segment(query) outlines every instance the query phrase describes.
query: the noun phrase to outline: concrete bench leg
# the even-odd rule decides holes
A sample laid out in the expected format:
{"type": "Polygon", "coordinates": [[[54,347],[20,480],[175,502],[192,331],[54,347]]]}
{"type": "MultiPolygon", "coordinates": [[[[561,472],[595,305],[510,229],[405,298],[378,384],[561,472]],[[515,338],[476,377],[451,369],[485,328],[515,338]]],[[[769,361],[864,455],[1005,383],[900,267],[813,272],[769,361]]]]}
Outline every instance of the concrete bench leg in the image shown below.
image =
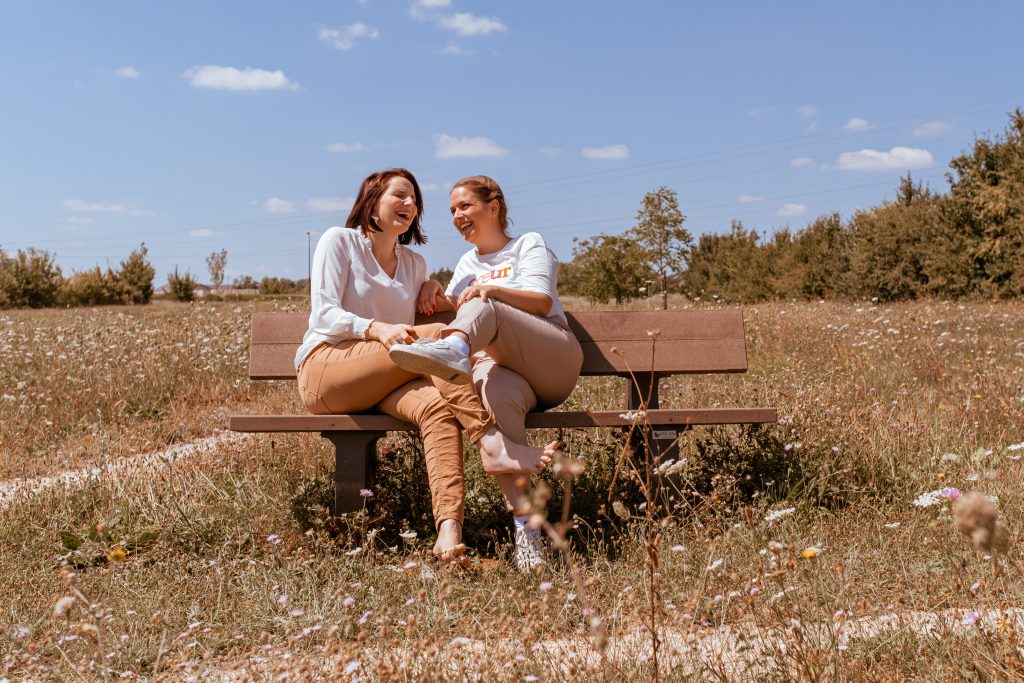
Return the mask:
{"type": "Polygon", "coordinates": [[[385,431],[341,431],[337,432],[321,432],[322,436],[334,444],[336,453],[335,460],[335,492],[334,515],[358,511],[369,502],[359,493],[363,489],[372,489],[374,481],[374,471],[376,447],[377,441],[385,435],[385,431]]]}

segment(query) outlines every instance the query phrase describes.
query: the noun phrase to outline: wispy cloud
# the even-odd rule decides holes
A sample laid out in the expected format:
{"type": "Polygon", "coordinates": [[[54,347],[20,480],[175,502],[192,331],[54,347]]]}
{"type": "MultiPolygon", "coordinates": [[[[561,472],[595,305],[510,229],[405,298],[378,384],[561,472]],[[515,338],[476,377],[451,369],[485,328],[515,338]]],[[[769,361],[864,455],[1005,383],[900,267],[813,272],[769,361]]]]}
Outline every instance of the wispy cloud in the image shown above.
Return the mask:
{"type": "Polygon", "coordinates": [[[798,115],[803,118],[810,118],[816,115],[818,111],[816,107],[808,105],[800,105],[796,110],[798,115]]]}
{"type": "Polygon", "coordinates": [[[299,85],[290,81],[281,70],[271,71],[249,67],[243,69],[227,66],[206,65],[193,67],[183,72],[182,76],[189,79],[192,86],[198,88],[243,91],[270,90],[297,90],[299,85]]]}
{"type": "Polygon", "coordinates": [[[540,147],[537,151],[540,155],[551,157],[556,156],[562,153],[562,149],[558,147],[540,147]]]}
{"type": "Polygon", "coordinates": [[[202,228],[198,229],[194,229],[190,230],[190,236],[200,238],[206,238],[215,236],[217,234],[212,229],[206,228],[202,228]]]}
{"type": "Polygon", "coordinates": [[[507,155],[508,151],[489,138],[483,137],[457,137],[442,133],[435,135],[436,154],[437,158],[445,159],[452,158],[501,158],[507,155]]]}
{"type": "Polygon", "coordinates": [[[940,121],[931,121],[923,124],[914,129],[913,134],[916,137],[935,137],[940,135],[952,127],[948,122],[940,121]]]}
{"type": "Polygon", "coordinates": [[[788,203],[779,208],[776,212],[777,215],[781,217],[797,217],[803,214],[807,209],[807,205],[796,203],[788,203]]]}
{"type": "Polygon", "coordinates": [[[461,56],[467,56],[473,53],[451,41],[449,41],[445,46],[438,51],[441,54],[461,56]]]}
{"type": "Polygon", "coordinates": [[[136,79],[140,77],[140,73],[134,68],[130,66],[114,69],[113,74],[119,77],[129,79],[136,79]]]}
{"type": "Polygon", "coordinates": [[[365,151],[369,148],[361,142],[351,143],[339,142],[327,145],[325,150],[336,153],[352,153],[365,151]]]}
{"type": "Polygon", "coordinates": [[[495,17],[483,17],[468,13],[457,13],[447,16],[441,17],[437,23],[442,27],[454,31],[459,35],[464,37],[475,36],[486,36],[496,32],[507,32],[507,26],[499,19],[495,17]]]}
{"type": "Polygon", "coordinates": [[[755,195],[749,195],[745,194],[741,195],[737,198],[737,203],[741,204],[745,204],[759,202],[765,199],[763,196],[755,195]]]}
{"type": "Polygon", "coordinates": [[[337,28],[318,27],[318,37],[320,41],[329,43],[333,48],[341,50],[351,50],[359,39],[378,39],[379,31],[374,27],[358,22],[348,25],[337,28]]]}
{"type": "Polygon", "coordinates": [[[276,197],[272,197],[267,199],[263,207],[266,212],[271,213],[292,213],[297,210],[293,203],[285,199],[276,197]]]}
{"type": "Polygon", "coordinates": [[[66,219],[66,222],[70,225],[80,226],[81,225],[90,225],[95,223],[95,219],[89,217],[71,216],[66,219]]]}
{"type": "Polygon", "coordinates": [[[445,9],[451,6],[451,0],[415,0],[410,8],[409,12],[412,17],[418,19],[427,19],[432,11],[445,9]]]}
{"type": "Polygon", "coordinates": [[[624,144],[616,144],[603,147],[584,147],[581,152],[583,157],[590,159],[611,160],[628,158],[630,155],[630,149],[624,144]]]}
{"type": "Polygon", "coordinates": [[[776,108],[774,105],[764,106],[756,107],[749,109],[747,113],[749,117],[757,117],[765,115],[774,112],[776,108]]]}
{"type": "Polygon", "coordinates": [[[313,212],[321,213],[338,212],[344,212],[351,209],[355,201],[353,197],[313,197],[308,199],[306,203],[309,210],[313,212]]]}
{"type": "Polygon", "coordinates": [[[807,157],[799,157],[790,161],[790,165],[797,168],[807,166],[814,162],[812,159],[807,157]]]}
{"type": "Polygon", "coordinates": [[[90,202],[73,198],[68,199],[63,202],[64,207],[73,211],[92,213],[107,213],[131,215],[143,215],[148,213],[132,203],[120,202],[90,202]]]}
{"type": "Polygon", "coordinates": [[[844,170],[863,171],[873,171],[914,170],[928,168],[934,165],[935,161],[931,153],[924,149],[896,146],[887,151],[868,149],[843,153],[837,158],[837,167],[844,170]]]}
{"type": "Polygon", "coordinates": [[[863,130],[869,127],[869,122],[863,118],[853,117],[848,120],[841,128],[847,131],[858,131],[863,130]]]}

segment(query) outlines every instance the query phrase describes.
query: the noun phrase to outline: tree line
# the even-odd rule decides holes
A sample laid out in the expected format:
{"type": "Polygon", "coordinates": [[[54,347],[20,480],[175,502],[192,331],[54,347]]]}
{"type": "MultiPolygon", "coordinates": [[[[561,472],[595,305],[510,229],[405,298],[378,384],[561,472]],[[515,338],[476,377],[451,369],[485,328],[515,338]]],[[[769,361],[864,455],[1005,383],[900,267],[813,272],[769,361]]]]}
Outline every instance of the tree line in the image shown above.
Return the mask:
{"type": "MultiPolygon", "coordinates": [[[[0,308],[28,308],[86,306],[120,304],[148,304],[155,294],[154,281],[156,270],[148,260],[148,249],[144,243],[121,262],[118,269],[97,267],[75,272],[67,278],[51,253],[31,247],[10,256],[0,248],[0,308]]],[[[308,279],[295,280],[278,277],[265,277],[258,281],[247,274],[234,279],[231,288],[265,296],[307,294],[309,287],[308,279]]],[[[168,276],[166,295],[169,299],[186,302],[195,300],[200,283],[190,272],[181,273],[177,267],[168,276]]],[[[206,259],[214,296],[222,292],[227,261],[227,250],[212,252],[206,259]]]]}
{"type": "Polygon", "coordinates": [[[646,195],[635,226],[621,235],[605,234],[575,242],[572,261],[562,266],[561,289],[600,302],[623,302],[659,291],[666,306],[668,292],[735,302],[751,302],[774,299],[869,298],[887,301],[932,297],[954,298],[965,297],[1006,298],[1024,295],[1024,113],[1018,107],[1002,135],[975,140],[972,149],[951,160],[946,176],[950,190],[940,194],[908,175],[901,178],[893,199],[856,213],[845,222],[837,212],[821,216],[799,231],[781,230],[768,237],[734,220],[726,233],[702,235],[696,242],[683,227],[685,218],[679,210],[675,192],[662,188],[646,195]]]}

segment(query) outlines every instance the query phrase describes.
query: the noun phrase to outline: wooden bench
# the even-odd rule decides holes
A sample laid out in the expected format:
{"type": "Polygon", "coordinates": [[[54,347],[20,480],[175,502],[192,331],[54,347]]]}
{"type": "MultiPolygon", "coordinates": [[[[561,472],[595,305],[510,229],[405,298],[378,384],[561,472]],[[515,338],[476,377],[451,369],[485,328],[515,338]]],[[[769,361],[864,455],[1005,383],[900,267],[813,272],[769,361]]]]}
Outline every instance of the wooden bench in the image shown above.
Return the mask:
{"type": "MultiPolygon", "coordinates": [[[[658,378],[678,374],[741,373],[747,370],[744,324],[739,310],[683,310],[679,311],[621,311],[567,312],[570,326],[582,345],[584,356],[582,376],[619,376],[625,378],[626,412],[615,410],[534,412],[526,417],[527,428],[628,427],[637,419],[628,411],[646,410],[643,423],[651,428],[656,448],[669,448],[680,430],[697,425],[747,424],[777,422],[777,411],[773,408],[713,408],[659,409],[658,378]]],[[[335,445],[335,514],[354,511],[364,506],[359,490],[372,487],[376,442],[388,431],[416,430],[415,426],[381,413],[340,415],[242,415],[230,417],[230,430],[241,432],[318,432],[335,445]]],[[[301,313],[256,313],[252,319],[249,375],[251,379],[295,379],[294,356],[308,325],[308,315],[301,313]]]]}

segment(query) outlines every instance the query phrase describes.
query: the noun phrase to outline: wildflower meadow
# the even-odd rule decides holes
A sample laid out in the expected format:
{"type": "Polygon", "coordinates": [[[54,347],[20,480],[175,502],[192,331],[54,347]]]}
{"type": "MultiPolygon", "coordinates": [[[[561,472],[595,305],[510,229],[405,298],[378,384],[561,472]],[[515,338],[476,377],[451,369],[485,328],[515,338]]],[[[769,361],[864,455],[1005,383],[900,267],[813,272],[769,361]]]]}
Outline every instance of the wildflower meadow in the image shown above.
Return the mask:
{"type": "MultiPolygon", "coordinates": [[[[642,413],[631,431],[568,430],[558,433],[566,454],[540,479],[531,522],[546,529],[551,567],[541,574],[520,574],[510,562],[509,531],[498,493],[467,446],[467,563],[442,565],[429,554],[433,529],[419,443],[408,434],[392,434],[381,443],[379,481],[364,493],[366,510],[339,520],[327,515],[333,453],[316,434],[239,435],[224,431],[230,413],[302,412],[293,381],[251,383],[247,377],[248,318],[273,303],[204,303],[0,312],[0,680],[481,680],[1010,680],[1024,677],[1024,577],[1019,544],[1024,497],[1024,302],[927,301],[897,303],[777,302],[744,306],[750,371],[743,375],[663,379],[661,407],[775,406],[778,425],[681,431],[675,451],[660,454],[641,447],[642,413]]],[[[621,408],[624,385],[614,378],[583,378],[567,404],[572,409],[621,408]]],[[[719,305],[678,299],[671,307],[719,305]]]]}

